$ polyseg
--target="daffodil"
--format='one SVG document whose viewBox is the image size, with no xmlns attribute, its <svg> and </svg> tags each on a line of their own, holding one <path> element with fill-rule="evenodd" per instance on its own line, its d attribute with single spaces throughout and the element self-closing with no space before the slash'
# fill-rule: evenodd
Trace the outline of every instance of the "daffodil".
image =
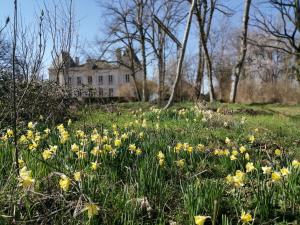
<svg viewBox="0 0 300 225">
<path fill-rule="evenodd" d="M 242 155 L 245 151 L 246 153 L 246 147 L 245 146 L 241 146 L 239 149 L 241 154 L 242 152 Z"/>
<path fill-rule="evenodd" d="M 205 221 L 209 218 L 211 217 L 207 216 L 197 215 L 199 216 L 194 216 L 194 220 L 196 225 L 204 225 Z"/>
<path fill-rule="evenodd" d="M 274 152 L 276 156 L 280 156 L 282 153 L 280 149 L 276 149 Z"/>
<path fill-rule="evenodd" d="M 74 178 L 75 181 L 80 182 L 81 180 L 81 172 L 79 171 L 77 172 L 76 172 L 73 174 Z"/>
<path fill-rule="evenodd" d="M 271 176 L 271 178 L 273 182 L 277 182 L 277 181 L 281 180 L 281 174 L 278 172 L 273 172 Z"/>
<path fill-rule="evenodd" d="M 247 213 L 243 210 L 240 218 L 242 223 L 245 224 L 249 223 L 253 221 L 252 215 L 249 213 Z"/>
<path fill-rule="evenodd" d="M 284 176 L 288 176 L 288 175 L 290 172 L 288 168 L 284 167 L 281 169 L 280 170 L 280 171 L 283 177 Z"/>
<path fill-rule="evenodd" d="M 32 177 L 31 175 L 31 171 L 29 171 L 28 172 L 27 167 L 24 167 L 20 170 L 19 175 L 19 185 L 23 187 L 25 189 L 31 188 L 34 185 L 35 181 Z"/>
<path fill-rule="evenodd" d="M 120 147 L 121 145 L 121 140 L 120 139 L 116 139 L 114 144 L 116 148 L 117 147 Z"/>
<path fill-rule="evenodd" d="M 51 158 L 53 154 L 53 152 L 51 150 L 47 149 L 45 149 L 42 154 L 43 159 L 46 160 Z"/>
<path fill-rule="evenodd" d="M 76 152 L 80 151 L 79 150 L 79 146 L 78 145 L 74 143 L 74 144 L 71 145 L 71 151 Z"/>
<path fill-rule="evenodd" d="M 264 166 L 266 167 L 262 167 L 263 173 L 264 174 L 270 174 L 272 171 L 272 167 Z"/>
<path fill-rule="evenodd" d="M 202 144 L 198 144 L 197 146 L 197 150 L 201 152 L 204 150 L 205 146 Z"/>
<path fill-rule="evenodd" d="M 300 166 L 300 162 L 297 160 L 293 160 L 292 162 L 292 166 L 295 168 L 299 168 Z"/>
<path fill-rule="evenodd" d="M 6 134 L 8 138 L 13 136 L 14 134 L 13 130 L 11 129 L 7 129 L 7 130 Z"/>
<path fill-rule="evenodd" d="M 28 125 L 28 129 L 34 129 L 35 125 L 33 122 L 29 122 Z"/>
<path fill-rule="evenodd" d="M 91 168 L 93 171 L 97 170 L 98 166 L 98 163 L 96 162 L 91 162 Z"/>
<path fill-rule="evenodd" d="M 250 156 L 247 152 L 244 157 L 245 157 L 245 159 L 249 161 L 250 160 Z"/>
<path fill-rule="evenodd" d="M 141 155 L 142 154 L 142 150 L 139 148 L 137 148 L 135 152 L 137 156 L 138 155 Z"/>
<path fill-rule="evenodd" d="M 83 211 L 87 211 L 88 215 L 88 217 L 90 220 L 93 216 L 98 215 L 100 209 L 97 205 L 93 203 L 90 203 L 86 205 Z"/>
<path fill-rule="evenodd" d="M 165 156 L 162 151 L 159 151 L 157 155 L 158 161 L 159 159 L 159 165 L 162 166 L 163 166 L 165 158 Z"/>
<path fill-rule="evenodd" d="M 60 188 L 64 191 L 68 191 L 69 188 L 71 183 L 70 179 L 65 175 L 62 175 L 60 180 L 59 183 Z"/>
<path fill-rule="evenodd" d="M 250 135 L 248 138 L 248 139 L 250 143 L 254 143 L 255 139 L 254 135 Z"/>
<path fill-rule="evenodd" d="M 185 160 L 184 159 L 180 159 L 180 160 L 175 161 L 176 165 L 180 168 L 183 168 L 185 164 Z"/>
<path fill-rule="evenodd" d="M 225 142 L 228 146 L 231 142 L 231 141 L 227 136 L 225 139 Z"/>
<path fill-rule="evenodd" d="M 246 165 L 246 172 L 248 173 L 254 170 L 255 170 L 255 168 L 253 164 L 253 163 L 248 162 Z"/>
<path fill-rule="evenodd" d="M 231 155 L 230 158 L 232 161 L 237 160 L 237 157 L 235 155 Z"/>
<path fill-rule="evenodd" d="M 91 151 L 91 154 L 95 156 L 99 156 L 101 153 L 101 149 L 100 151 L 99 146 L 95 146 Z"/>
</svg>

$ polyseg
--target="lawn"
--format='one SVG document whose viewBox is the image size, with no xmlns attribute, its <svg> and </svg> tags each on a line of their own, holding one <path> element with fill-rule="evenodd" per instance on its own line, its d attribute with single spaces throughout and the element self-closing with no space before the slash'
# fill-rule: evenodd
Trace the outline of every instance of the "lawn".
<svg viewBox="0 0 300 225">
<path fill-rule="evenodd" d="M 262 105 L 231 105 L 218 103 L 202 106 L 188 102 L 177 104 L 165 111 L 146 103 L 126 103 L 101 106 L 89 106 L 79 109 L 73 120 L 54 127 L 49 127 L 41 121 L 33 121 L 23 128 L 19 141 L 21 150 L 20 163 L 21 170 L 18 177 L 14 169 L 13 158 L 12 132 L 5 130 L 0 136 L 0 159 L 1 165 L 0 192 L 0 224 L 143 224 L 223 224 L 300 224 L 300 121 L 300 106 Z"/>
</svg>

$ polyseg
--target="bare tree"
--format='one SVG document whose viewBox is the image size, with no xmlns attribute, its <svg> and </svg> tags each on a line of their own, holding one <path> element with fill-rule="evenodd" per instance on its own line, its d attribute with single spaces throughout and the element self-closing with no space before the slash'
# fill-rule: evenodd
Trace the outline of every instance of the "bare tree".
<svg viewBox="0 0 300 225">
<path fill-rule="evenodd" d="M 137 63 L 138 60 L 136 56 L 135 46 L 137 42 L 137 34 L 138 32 L 135 25 L 133 25 L 132 15 L 134 14 L 132 6 L 126 1 L 119 1 L 117 2 L 113 1 L 111 2 L 104 2 L 106 3 L 99 2 L 101 7 L 105 10 L 105 14 L 110 20 L 106 24 L 106 36 L 107 36 L 104 40 L 100 40 L 99 43 L 102 47 L 102 52 L 99 58 L 103 58 L 107 54 L 112 48 L 113 54 L 121 50 L 128 51 L 129 55 L 129 60 L 122 60 L 121 56 L 116 58 L 116 60 L 109 60 L 107 61 L 113 63 L 115 62 L 127 68 L 131 71 L 131 75 L 138 100 L 141 100 L 141 95 L 139 90 L 137 86 L 137 82 L 136 73 L 142 70 L 140 63 Z M 123 47 L 119 47 L 121 43 Z M 120 51 L 117 55 L 121 55 Z M 114 46 L 117 46 L 115 50 Z"/>
<path fill-rule="evenodd" d="M 135 4 L 136 13 L 135 18 L 135 24 L 137 28 L 139 36 L 138 41 L 139 39 L 142 58 L 143 82 L 142 80 L 142 101 L 146 101 L 148 93 L 147 92 L 147 66 L 146 47 L 146 29 L 147 29 L 145 25 L 145 11 L 146 5 L 148 0 L 133 0 Z"/>
<path fill-rule="evenodd" d="M 149 0 L 148 6 L 148 10 L 150 15 L 150 29 L 147 29 L 147 39 L 152 49 L 155 59 L 157 63 L 158 75 L 158 104 L 160 105 L 164 99 L 165 88 L 166 66 L 166 57 L 171 49 L 168 49 L 168 46 L 171 40 L 176 43 L 178 50 L 181 44 L 175 36 L 176 30 L 181 23 L 184 18 L 186 13 L 184 11 L 185 7 L 183 7 L 184 0 L 179 1 L 155 0 Z"/>
<path fill-rule="evenodd" d="M 181 78 L 183 61 L 184 61 L 184 57 L 186 49 L 190 29 L 192 21 L 193 13 L 195 6 L 196 0 L 193 0 L 191 4 L 190 10 L 188 15 L 186 28 L 184 36 L 182 48 L 180 52 L 180 56 L 179 61 L 177 66 L 176 77 L 172 88 L 170 97 L 168 101 L 168 102 L 164 108 L 165 109 L 169 108 L 173 102 L 175 95 L 176 90 L 178 85 Z"/>
<path fill-rule="evenodd" d="M 237 63 L 234 68 L 233 71 L 233 78 L 230 96 L 230 102 L 233 102 L 233 104 L 236 100 L 237 89 L 240 76 L 244 63 L 247 50 L 247 44 L 248 28 L 249 14 L 250 12 L 251 0 L 245 0 L 244 2 L 244 6 L 243 25 L 242 38 L 241 43 L 239 57 Z"/>
<path fill-rule="evenodd" d="M 69 68 L 72 63 L 70 55 L 72 50 L 75 55 L 78 47 L 75 32 L 75 27 L 74 4 L 73 0 L 69 0 L 67 1 L 59 1 L 59 7 L 56 6 L 57 2 L 49 3 L 44 2 L 45 14 L 45 18 L 52 46 L 51 52 L 52 62 L 52 66 L 56 73 L 56 81 L 59 85 L 59 74 L 62 73 L 63 74 L 64 84 L 68 84 L 69 80 Z"/>
<path fill-rule="evenodd" d="M 299 0 L 268 0 L 262 4 L 268 4 L 272 7 L 271 14 L 268 15 L 267 13 L 258 8 L 257 8 L 254 22 L 253 26 L 272 36 L 269 39 L 268 43 L 261 44 L 257 42 L 250 41 L 254 44 L 256 44 L 262 47 L 273 48 L 277 48 L 289 54 L 294 57 L 294 62 L 293 68 L 296 73 L 296 77 L 300 83 L 300 17 L 300 4 Z M 279 16 L 276 21 L 273 18 L 272 12 L 276 12 Z"/>
</svg>

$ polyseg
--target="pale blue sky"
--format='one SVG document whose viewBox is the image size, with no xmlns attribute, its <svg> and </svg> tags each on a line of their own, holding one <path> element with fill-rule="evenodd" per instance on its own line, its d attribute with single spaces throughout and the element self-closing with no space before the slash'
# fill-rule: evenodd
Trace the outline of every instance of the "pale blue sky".
<svg viewBox="0 0 300 225">
<path fill-rule="evenodd" d="M 92 43 L 98 38 L 102 37 L 104 33 L 102 24 L 105 20 L 101 18 L 102 14 L 101 9 L 98 4 L 96 0 L 74 0 L 75 6 L 75 15 L 79 21 L 78 32 L 80 37 L 81 43 Z M 44 0 L 19 0 L 18 3 L 19 12 L 22 16 L 25 24 L 30 24 L 36 19 L 36 15 L 38 15 L 42 9 Z M 235 16 L 231 19 L 233 24 L 237 26 L 241 23 L 241 15 L 243 4 L 243 0 L 224 0 L 229 7 L 233 9 L 237 12 Z M 3 24 L 7 16 L 13 17 L 13 0 L 0 0 L 0 24 Z M 191 34 L 188 45 L 188 50 L 187 54 L 195 54 L 197 50 L 197 42 L 196 38 L 198 33 L 192 28 Z M 46 65 L 50 63 L 51 59 L 50 54 L 48 49 L 46 53 L 45 62 Z M 178 37 L 180 41 L 183 34 L 183 32 L 179 31 Z M 216 18 L 215 22 L 218 23 L 221 21 L 221 18 Z M 106 0 L 97 0 L 100 1 L 108 1 Z M 52 0 L 45 0 L 46 2 Z M 50 47 L 48 43 L 48 48 Z"/>
</svg>

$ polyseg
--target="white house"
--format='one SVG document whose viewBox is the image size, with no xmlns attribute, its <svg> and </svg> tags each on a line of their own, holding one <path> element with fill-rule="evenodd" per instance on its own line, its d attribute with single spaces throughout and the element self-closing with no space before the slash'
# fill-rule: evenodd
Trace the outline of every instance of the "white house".
<svg viewBox="0 0 300 225">
<path fill-rule="evenodd" d="M 135 74 L 135 83 L 132 75 L 132 71 L 129 67 L 129 56 L 128 51 L 117 50 L 117 63 L 112 63 L 102 60 L 89 59 L 84 63 L 80 65 L 78 57 L 74 60 L 66 53 L 62 53 L 57 62 L 53 62 L 52 66 L 49 69 L 49 80 L 56 82 L 60 85 L 70 88 L 73 96 L 79 98 L 94 97 L 98 98 L 115 97 L 128 97 L 132 98 L 136 97 L 136 82 L 142 81 L 142 73 L 140 63 L 135 55 L 134 59 L 136 71 Z"/>
</svg>

